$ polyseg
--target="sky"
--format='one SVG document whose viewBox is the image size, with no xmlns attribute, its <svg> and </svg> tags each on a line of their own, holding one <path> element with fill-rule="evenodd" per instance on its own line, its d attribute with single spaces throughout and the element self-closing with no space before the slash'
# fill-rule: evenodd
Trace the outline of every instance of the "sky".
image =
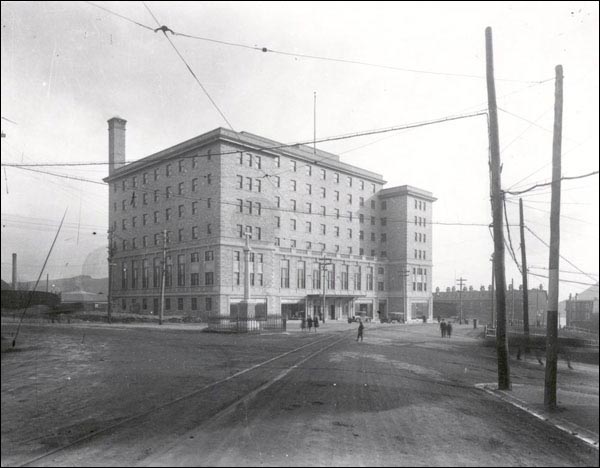
<svg viewBox="0 0 600 468">
<path fill-rule="evenodd" d="M 145 3 L 159 22 L 180 33 L 247 46 L 243 47 L 180 36 L 171 38 L 213 100 L 236 131 L 247 131 L 285 143 L 313 139 L 313 92 L 317 93 L 316 129 L 318 138 L 402 125 L 470 113 L 487 108 L 485 69 L 485 27 L 492 27 L 502 169 L 502 188 L 515 191 L 551 180 L 552 140 L 555 66 L 564 67 L 564 96 L 562 174 L 568 177 L 598 170 L 599 15 L 597 2 L 353 2 L 154 2 Z M 107 120 L 115 115 L 127 119 L 127 160 L 135 160 L 226 124 L 163 35 L 133 22 L 154 28 L 158 25 L 142 2 L 2 2 L 1 83 L 2 163 L 66 163 L 107 161 Z M 106 274 L 106 232 L 108 221 L 107 187 L 3 166 L 1 193 L 2 231 L 2 279 L 10 281 L 11 252 L 18 252 L 20 280 L 36 279 L 66 209 L 65 224 L 44 270 L 53 278 L 85 274 L 98 277 Z M 487 117 L 479 116 L 413 129 L 319 144 L 319 148 L 340 155 L 342 161 L 382 174 L 390 186 L 409 184 L 432 192 L 437 199 L 433 207 L 433 222 L 490 224 Z M 598 279 L 598 175 L 562 182 L 560 280 L 561 298 L 585 290 Z M 463 276 L 472 287 L 491 284 L 492 239 L 488 227 L 433 224 L 433 286 L 445 290 Z M 550 192 L 547 186 L 524 194 L 526 238 L 530 285 L 547 287 L 547 273 L 549 249 L 532 233 L 549 242 Z M 33 169 L 99 181 L 107 175 L 107 165 L 34 167 Z M 518 225 L 518 196 L 507 196 L 507 217 L 511 225 Z M 520 273 L 506 251 L 506 280 L 521 284 Z M 519 229 L 512 226 L 511 239 L 520 262 Z M 299 55 L 335 58 L 364 64 L 308 58 Z M 288 53 L 263 52 L 252 47 Z"/>
</svg>

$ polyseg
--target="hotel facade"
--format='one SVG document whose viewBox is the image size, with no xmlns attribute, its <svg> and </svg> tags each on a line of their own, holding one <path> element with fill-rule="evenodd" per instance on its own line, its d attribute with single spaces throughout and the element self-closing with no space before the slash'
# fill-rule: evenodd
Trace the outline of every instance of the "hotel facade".
<svg viewBox="0 0 600 468">
<path fill-rule="evenodd" d="M 219 128 L 129 164 L 125 164 L 125 120 L 116 117 L 109 120 L 109 175 L 105 180 L 109 185 L 109 234 L 111 302 L 114 311 L 154 314 L 159 313 L 164 275 L 165 314 L 180 314 L 200 319 L 228 316 L 244 298 L 244 279 L 247 267 L 251 297 L 260 313 L 294 319 L 315 314 L 330 320 L 362 315 L 376 319 L 399 313 L 405 321 L 432 317 L 432 210 L 435 199 L 430 192 L 406 185 L 386 188 L 382 175 L 344 163 L 336 155 L 302 145 L 288 146 L 248 133 Z M 246 244 L 251 249 L 246 263 L 244 252 Z"/>
</svg>

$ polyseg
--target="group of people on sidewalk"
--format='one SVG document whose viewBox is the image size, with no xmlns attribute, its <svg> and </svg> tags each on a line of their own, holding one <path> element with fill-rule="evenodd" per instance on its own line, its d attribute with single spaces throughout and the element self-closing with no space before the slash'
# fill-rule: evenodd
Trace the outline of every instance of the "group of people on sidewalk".
<svg viewBox="0 0 600 468">
<path fill-rule="evenodd" d="M 450 322 L 446 322 L 443 318 L 440 323 L 441 336 L 443 338 L 447 337 L 450 338 L 452 333 L 452 323 Z"/>
<path fill-rule="evenodd" d="M 303 318 L 302 317 L 301 324 L 301 329 L 305 331 L 307 324 L 308 326 L 308 331 L 311 332 L 314 326 L 314 330 L 316 333 L 318 326 L 319 328 L 319 320 L 317 316 L 313 317 L 315 318 L 309 316 L 307 319 Z"/>
</svg>

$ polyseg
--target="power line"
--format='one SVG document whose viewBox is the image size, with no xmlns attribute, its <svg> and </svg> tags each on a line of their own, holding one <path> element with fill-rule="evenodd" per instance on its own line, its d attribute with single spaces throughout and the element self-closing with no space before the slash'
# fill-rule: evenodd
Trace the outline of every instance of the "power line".
<svg viewBox="0 0 600 468">
<path fill-rule="evenodd" d="M 597 283 L 587 283 L 573 280 L 559 279 L 559 282 L 564 283 L 569 283 L 582 285 L 591 286 L 597 286 Z M 542 278 L 549 279 L 549 277 L 547 276 L 531 272 L 528 272 L 530 275 Z"/>
<path fill-rule="evenodd" d="M 392 70 L 411 73 L 441 76 L 448 76 L 481 79 L 485 79 L 485 76 L 479 75 L 416 69 L 367 62 L 363 61 L 299 53 L 290 52 L 266 47 L 255 46 L 229 41 L 215 39 L 188 34 L 174 31 L 164 26 L 167 29 L 174 35 L 197 40 L 250 50 L 286 56 L 297 57 L 315 60 L 335 62 L 370 67 Z M 156 30 L 144 24 L 88 1 L 87 3 L 102 10 L 146 29 L 157 32 Z M 500 81 L 524 83 L 529 83 L 534 85 L 552 81 L 554 77 L 542 80 L 496 79 Z M 144 4 L 157 23 L 159 23 L 146 4 Z M 164 27 L 159 24 L 159 28 Z"/>
<path fill-rule="evenodd" d="M 516 114 L 514 113 L 498 107 L 498 109 L 509 115 L 529 123 L 529 124 L 547 132 L 551 133 L 555 132 L 551 129 L 549 129 L 538 124 L 537 121 L 539 118 L 534 121 Z M 570 138 L 567 138 L 576 143 L 578 143 L 578 142 Z"/>
<path fill-rule="evenodd" d="M 528 126 L 520 133 L 502 148 L 500 151 L 502 153 L 515 142 L 523 136 L 528 130 L 551 110 L 554 108 L 552 107 L 551 107 L 545 111 L 536 118 L 535 122 L 530 122 L 529 126 Z"/>
<path fill-rule="evenodd" d="M 420 127 L 474 117 L 482 115 L 487 115 L 487 111 L 480 111 L 467 114 L 453 115 L 427 121 L 423 121 L 397 126 L 375 129 L 340 135 L 318 139 L 314 142 L 319 143 L 342 140 L 389 132 L 398 131 Z M 33 163 L 29 164 L 11 163 L 1 163 L 2 166 L 12 167 L 67 166 L 108 165 L 110 161 L 99 161 L 97 162 L 63 163 Z M 257 146 L 251 150 L 256 152 L 298 147 L 312 144 L 314 140 L 308 140 L 287 144 L 280 144 L 268 146 Z M 232 150 L 219 153 L 211 153 L 210 156 L 223 156 L 227 155 L 238 154 L 243 151 L 237 150 Z M 182 155 L 177 158 L 184 159 L 208 157 L 208 155 L 195 155 Z M 125 164 L 131 164 L 144 161 L 145 157 L 139 160 L 126 162 Z"/>
<path fill-rule="evenodd" d="M 537 169 L 531 173 L 514 183 L 509 187 L 509 190 L 513 188 L 530 177 L 534 175 L 545 168 L 551 165 L 551 160 Z M 586 143 L 592 138 L 589 136 L 583 140 L 572 147 L 568 150 L 562 153 L 563 158 L 565 156 Z"/>
<path fill-rule="evenodd" d="M 290 213 L 303 216 L 304 215 L 323 217 L 334 217 L 337 219 L 354 219 L 357 217 L 340 214 L 323 214 L 314 212 L 307 212 L 298 210 L 278 208 L 276 207 L 261 206 L 261 209 L 286 213 Z M 488 227 L 490 223 L 477 223 L 434 221 L 429 221 L 429 224 L 445 226 L 469 226 Z M 186 200 L 195 201 L 207 201 L 209 198 L 193 197 L 176 194 L 171 194 L 170 197 Z M 144 189 L 140 187 L 126 187 L 126 190 L 133 192 L 137 191 L 154 194 L 154 189 Z M 387 219 L 387 223 L 413 223 L 413 221 L 406 219 Z M 219 204 L 238 207 L 238 203 L 234 202 L 218 201 Z M 89 181 L 89 182 L 98 183 L 95 181 Z M 100 182 L 102 184 L 109 185 L 106 183 Z M 51 175 L 58 175 L 54 173 L 51 173 Z M 82 181 L 88 181 L 83 179 L 79 179 Z M 42 173 L 45 171 L 37 171 Z"/>
<path fill-rule="evenodd" d="M 208 92 L 186 60 L 179 51 L 171 39 L 167 34 L 166 30 L 166 26 L 161 26 L 159 22 L 145 2 L 142 2 L 145 7 L 157 23 L 158 27 L 154 32 L 161 30 L 164 36 L 168 41 L 179 57 L 183 62 L 192 76 L 218 112 L 225 121 L 231 130 L 234 130 L 231 124 L 222 111 Z"/>
<path fill-rule="evenodd" d="M 553 184 L 553 182 L 544 183 L 536 184 L 526 189 L 518 191 L 514 191 L 506 190 L 502 192 L 506 194 L 516 195 L 520 195 L 540 187 L 549 186 Z M 598 174 L 599 171 L 594 171 L 589 173 L 576 176 L 569 176 L 571 177 L 564 176 L 559 179 L 560 181 L 565 180 L 572 180 L 584 178 L 592 176 Z"/>
<path fill-rule="evenodd" d="M 151 31 L 154 31 L 154 29 L 147 25 L 143 24 L 125 16 L 115 12 L 109 9 L 89 1 L 87 1 L 83 2 L 102 10 L 136 25 Z"/>
<path fill-rule="evenodd" d="M 558 271 L 563 273 L 570 274 L 576 274 L 583 275 L 587 276 L 591 278 L 593 276 L 598 276 L 598 273 L 589 273 L 576 271 L 568 270 L 560 270 Z M 548 270 L 550 269 L 547 267 L 530 266 L 529 268 L 533 269 Z"/>
<path fill-rule="evenodd" d="M 559 256 L 564 260 L 581 273 L 583 274 L 594 281 L 597 281 L 597 279 L 591 276 L 586 273 L 581 269 L 562 255 Z M 541 242 L 547 247 L 550 248 L 550 245 L 546 242 L 539 236 L 530 228 L 527 226 L 524 227 Z"/>
<path fill-rule="evenodd" d="M 560 217 L 562 218 L 580 222 L 584 224 L 587 224 L 592 226 L 596 226 L 596 225 L 587 221 L 577 218 L 561 214 Z M 546 213 L 550 213 L 550 211 L 542 209 L 537 207 L 533 207 L 529 205 L 525 204 L 529 209 Z M 517 204 L 518 203 L 512 200 L 507 200 L 508 202 L 513 204 Z"/>
<path fill-rule="evenodd" d="M 504 214 L 509 243 L 507 247 L 509 247 L 509 251 L 513 260 L 515 263 L 519 272 L 522 273 L 521 267 L 518 262 L 516 256 L 512 243 L 512 241 L 509 222 L 508 220 L 506 206 L 506 201 L 504 197 L 502 197 L 503 204 L 504 208 Z M 506 240 L 505 238 L 505 242 L 506 244 Z"/>
<path fill-rule="evenodd" d="M 100 181 L 96 181 L 89 179 L 77 177 L 69 176 L 70 175 L 56 173 L 34 169 L 28 167 L 18 166 L 10 166 L 17 169 L 29 171 L 44 174 L 51 175 L 57 177 L 62 178 L 84 182 L 92 183 L 105 186 L 107 184 Z"/>
<path fill-rule="evenodd" d="M 486 76 L 461 73 L 443 72 L 427 70 L 407 68 L 367 62 L 357 60 L 345 59 L 315 55 L 291 52 L 264 47 L 255 46 L 227 41 L 213 39 L 177 32 L 172 34 L 192 39 L 215 43 L 273 54 L 317 60 L 365 66 L 405 72 L 411 73 L 444 76 L 463 77 L 468 78 L 485 79 Z M 535 80 L 497 79 L 501 81 L 527 83 L 540 84 L 555 79 L 553 78 L 542 80 Z"/>
</svg>

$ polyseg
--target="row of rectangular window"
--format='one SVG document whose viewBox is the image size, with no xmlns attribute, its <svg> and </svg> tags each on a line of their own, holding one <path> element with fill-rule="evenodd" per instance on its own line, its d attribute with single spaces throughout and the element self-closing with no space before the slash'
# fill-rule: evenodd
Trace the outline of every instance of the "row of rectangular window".
<svg viewBox="0 0 600 468">
<path fill-rule="evenodd" d="M 426 211 L 426 203 L 427 202 L 416 199 L 414 199 L 414 208 L 418 210 L 425 211 Z"/>
<path fill-rule="evenodd" d="M 251 191 L 253 190 L 253 180 L 256 187 L 256 191 L 261 192 L 261 179 L 254 179 L 251 177 L 246 177 L 239 175 L 237 177 L 237 185 L 238 189 L 245 189 Z M 297 192 L 298 186 L 296 180 L 290 180 L 290 187 L 291 191 Z M 274 185 L 278 188 L 281 188 L 281 180 L 279 176 L 271 176 L 275 181 Z M 320 194 L 321 198 L 326 199 L 327 191 L 325 187 L 320 187 Z M 312 195 L 312 184 L 306 184 L 306 194 Z M 351 205 L 353 202 L 353 194 L 347 194 L 347 203 Z M 334 197 L 335 201 L 340 201 L 340 191 L 334 191 Z M 359 197 L 359 207 L 365 207 L 365 201 L 364 197 Z M 376 204 L 375 200 L 371 200 L 371 208 L 376 209 Z M 385 206 L 385 202 L 382 202 L 382 206 Z"/>
<path fill-rule="evenodd" d="M 237 199 L 238 212 L 243 214 L 245 210 L 245 212 L 250 215 L 254 214 L 260 216 L 261 216 L 262 212 L 262 202 L 245 201 L 242 199 Z"/>
<path fill-rule="evenodd" d="M 414 257 L 415 259 L 419 259 L 426 260 L 426 252 L 425 250 L 421 250 L 415 249 L 414 252 Z"/>
<path fill-rule="evenodd" d="M 213 297 L 205 297 L 205 311 L 212 311 L 213 305 Z M 153 297 L 153 312 L 158 314 L 160 305 L 160 299 L 157 297 Z M 198 297 L 191 297 L 190 306 L 192 310 L 198 310 Z M 177 300 L 177 310 L 182 311 L 184 310 L 184 298 L 180 296 Z M 134 313 L 138 311 L 138 305 L 137 298 L 131 298 L 131 309 Z M 141 310 L 148 310 L 149 307 L 148 298 L 141 298 Z M 172 306 L 170 297 L 165 297 L 165 310 L 171 310 Z M 127 300 L 123 297 L 121 300 L 121 307 L 123 310 L 127 310 Z"/>
<path fill-rule="evenodd" d="M 154 257 L 152 266 L 153 278 L 153 287 L 159 287 L 163 272 L 164 267 L 165 280 L 166 286 L 172 286 L 172 276 L 173 262 L 171 256 L 166 256 L 166 265 L 163 265 L 162 259 L 158 257 Z M 149 279 L 150 267 L 148 258 L 140 261 L 136 260 L 131 260 L 131 285 L 132 289 L 137 288 L 139 272 L 138 266 L 141 266 L 142 276 L 142 288 L 149 288 Z M 185 267 L 186 263 L 185 258 L 186 254 L 178 254 L 177 257 L 178 286 L 185 286 Z M 127 290 L 128 282 L 128 265 L 127 261 L 121 261 L 122 278 L 122 288 Z M 209 266 L 214 260 L 214 253 L 211 249 L 204 252 L 205 261 Z M 205 285 L 214 285 L 214 280 L 213 272 L 205 272 Z M 191 272 L 191 285 L 195 286 L 199 285 L 199 273 Z M 199 252 L 192 252 L 190 255 L 190 263 L 199 263 Z"/>
<path fill-rule="evenodd" d="M 285 289 L 290 288 L 290 262 L 287 258 L 280 260 L 280 287 Z M 296 289 L 306 289 L 306 262 L 300 260 L 296 262 Z M 320 264 L 315 262 L 312 267 L 312 289 L 321 289 L 322 273 Z M 331 269 L 325 270 L 325 279 L 328 289 L 332 290 L 336 290 L 336 265 L 334 264 Z M 341 275 L 340 290 L 349 290 L 349 283 L 350 271 L 348 265 L 340 265 Z M 354 273 L 354 290 L 362 290 L 362 267 L 358 266 Z M 373 267 L 366 267 L 366 290 L 373 290 L 374 278 L 373 271 Z M 385 282 L 381 281 L 378 284 L 378 290 L 383 291 Z"/>
<path fill-rule="evenodd" d="M 419 233 L 415 232 L 414 234 L 414 238 L 415 242 L 426 242 L 426 234 L 424 233 Z"/>
<path fill-rule="evenodd" d="M 122 250 L 124 251 L 128 249 L 129 245 L 131 245 L 131 251 L 139 248 L 136 237 L 133 237 L 130 244 L 128 239 L 121 239 Z M 163 233 L 155 233 L 153 239 L 153 245 L 156 246 L 163 244 Z M 199 229 L 198 225 L 191 228 L 191 240 L 196 240 L 200 238 Z M 177 242 L 186 242 L 184 227 L 177 230 Z M 166 231 L 166 244 L 169 244 L 173 242 L 173 231 Z M 142 241 L 141 248 L 145 248 L 149 246 L 148 241 L 148 236 L 141 236 Z M 212 235 L 212 224 L 208 223 L 206 226 L 206 235 Z"/>
<path fill-rule="evenodd" d="M 172 174 L 172 163 L 169 163 L 164 166 L 165 177 L 170 177 Z M 178 169 L 179 173 L 184 173 L 186 170 L 185 160 L 182 159 L 178 161 Z M 160 168 L 154 168 L 152 174 L 154 182 L 160 179 Z M 145 171 L 142 175 L 142 185 L 148 184 L 150 177 L 150 173 Z M 198 166 L 198 160 L 200 156 L 195 156 L 191 158 L 191 165 L 192 169 L 196 169 Z M 131 186 L 135 189 L 138 185 L 137 180 L 137 176 L 132 176 Z M 127 190 L 127 179 L 123 179 L 121 182 L 123 192 Z M 211 150 L 208 150 L 206 156 L 205 156 L 209 162 L 212 158 Z M 117 183 L 113 183 L 113 190 L 116 194 L 118 185 Z"/>
<path fill-rule="evenodd" d="M 427 224 L 427 220 L 425 217 L 421 217 L 415 216 L 414 219 L 414 225 L 423 226 L 425 227 Z"/>
<path fill-rule="evenodd" d="M 326 249 L 326 243 L 314 243 L 310 241 L 307 241 L 304 246 L 305 250 L 312 250 L 315 248 L 320 251 L 324 252 Z M 296 239 L 289 239 L 289 248 L 297 248 L 298 244 Z M 339 245 L 333 245 L 333 253 L 338 253 L 342 251 Z M 349 255 L 352 255 L 354 251 L 352 246 L 348 246 L 345 253 Z M 275 239 L 275 245 L 281 247 L 281 238 L 277 237 Z M 359 248 L 358 255 L 362 256 L 366 254 L 364 248 Z M 370 252 L 370 256 L 375 257 L 376 255 L 376 250 L 371 248 Z M 387 257 L 387 251 L 380 251 L 380 257 Z"/>
<path fill-rule="evenodd" d="M 186 206 L 182 204 L 178 206 L 178 217 L 181 218 L 185 217 L 186 213 Z M 153 224 L 160 224 L 160 211 L 153 211 Z M 170 207 L 165 209 L 165 221 L 168 221 L 172 219 L 172 208 Z M 149 221 L 149 213 L 145 213 L 141 215 L 142 226 L 146 226 Z M 192 202 L 191 215 L 198 215 L 198 202 Z M 122 230 L 127 230 L 128 219 L 124 217 L 121 221 Z M 133 216 L 131 219 L 131 225 L 133 229 L 137 226 L 138 216 Z M 113 222 L 113 229 L 116 230 L 117 222 L 115 219 Z M 207 205 L 208 209 L 212 206 L 209 198 Z"/>
<path fill-rule="evenodd" d="M 246 165 L 249 167 L 256 167 L 260 170 L 262 161 L 260 156 L 248 153 L 240 152 L 238 159 L 239 165 Z M 290 159 L 290 168 L 292 172 L 297 172 L 299 167 L 296 160 Z M 312 176 L 312 167 L 309 163 L 304 165 L 307 176 Z M 281 160 L 279 156 L 274 156 L 274 164 L 276 168 L 281 168 Z M 327 180 L 327 171 L 321 168 L 319 173 L 321 180 Z M 353 187 L 353 178 L 350 176 L 346 176 L 346 183 L 348 187 Z M 340 183 L 340 174 L 334 171 L 333 176 L 335 183 Z M 364 180 L 359 180 L 359 186 L 361 190 L 364 190 L 365 186 Z M 371 184 L 372 193 L 376 192 L 376 184 Z M 277 177 L 278 180 L 280 178 L 276 176 L 271 177 Z"/>
<path fill-rule="evenodd" d="M 132 192 L 132 196 L 125 199 L 121 200 L 121 211 L 127 211 L 127 207 L 129 206 L 134 209 L 137 208 L 137 197 L 136 192 Z M 149 203 L 149 194 L 149 192 L 142 193 L 142 205 L 146 207 Z M 160 197 L 160 190 L 153 190 L 153 202 L 158 204 Z M 169 199 L 173 196 L 172 192 L 171 187 L 166 187 L 165 194 L 165 199 Z M 212 208 L 212 198 L 206 198 L 206 204 L 207 208 Z M 117 212 L 118 206 L 116 201 L 113 204 L 113 211 Z M 178 191 L 178 195 L 184 195 L 184 191 L 180 188 Z M 196 207 L 198 202 L 192 202 L 196 203 Z M 193 191 L 196 192 L 195 188 Z"/>
<path fill-rule="evenodd" d="M 262 227 L 255 227 L 247 225 L 246 226 L 238 224 L 236 226 L 239 238 L 244 238 L 246 233 L 251 239 L 258 240 L 262 240 Z"/>
</svg>

